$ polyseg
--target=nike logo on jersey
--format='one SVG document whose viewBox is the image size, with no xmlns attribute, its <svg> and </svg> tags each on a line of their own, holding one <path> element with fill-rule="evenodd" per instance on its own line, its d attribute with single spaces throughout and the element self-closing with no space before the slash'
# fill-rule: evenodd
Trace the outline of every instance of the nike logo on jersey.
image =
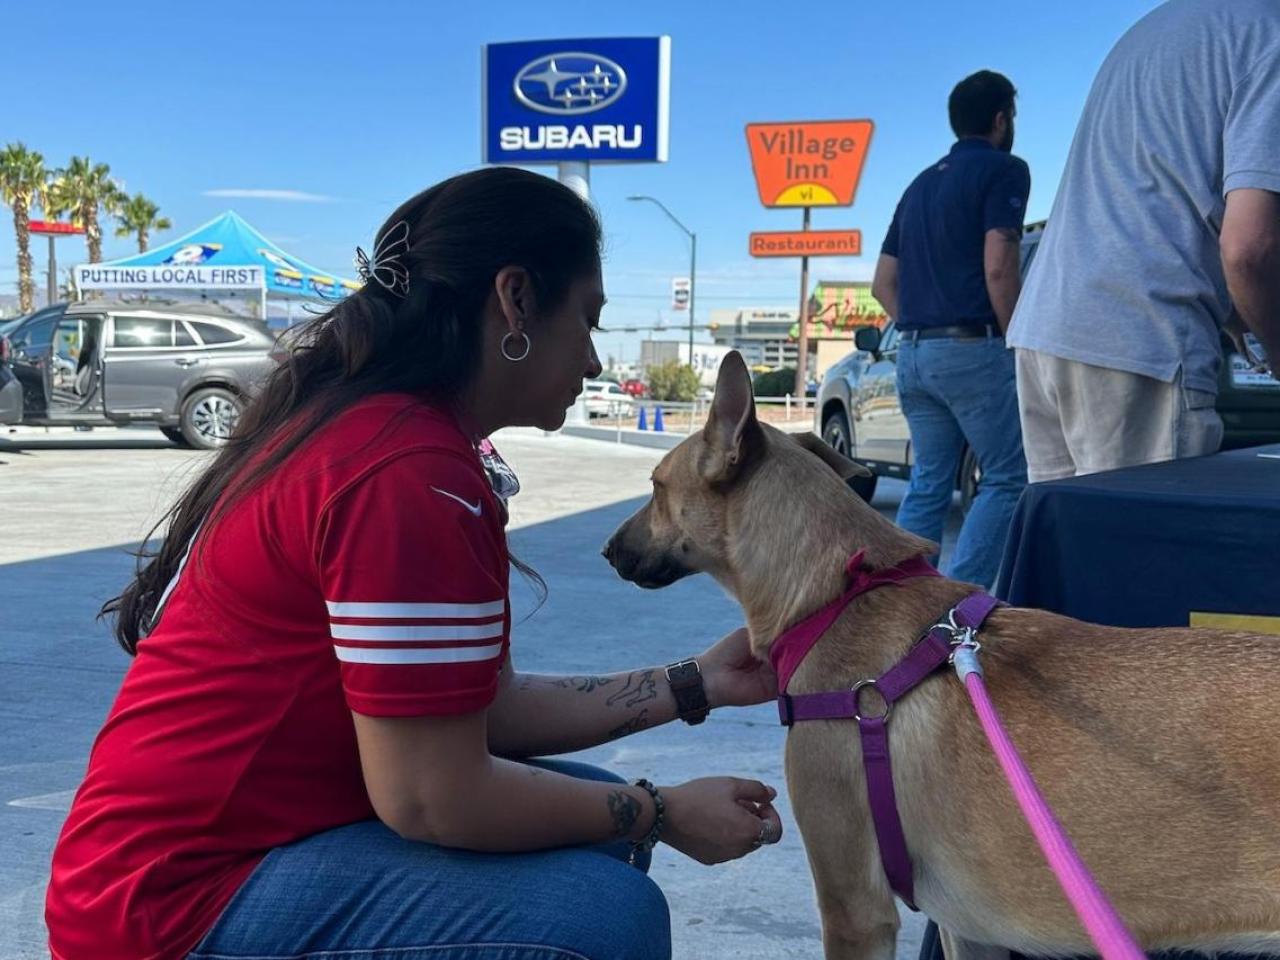
<svg viewBox="0 0 1280 960">
<path fill-rule="evenodd" d="M 480 517 L 482 514 L 482 502 L 477 501 L 474 505 L 453 493 L 433 486 L 431 489 L 436 492 L 453 500 L 461 505 L 475 517 Z"/>
</svg>

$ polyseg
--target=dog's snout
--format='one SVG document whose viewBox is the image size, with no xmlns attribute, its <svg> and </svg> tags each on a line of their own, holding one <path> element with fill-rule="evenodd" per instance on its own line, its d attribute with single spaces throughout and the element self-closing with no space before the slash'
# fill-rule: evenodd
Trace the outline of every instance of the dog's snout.
<svg viewBox="0 0 1280 960">
<path fill-rule="evenodd" d="M 615 549 L 615 543 L 616 537 L 611 537 L 605 544 L 601 551 L 601 555 L 612 565 L 614 561 Z"/>
</svg>

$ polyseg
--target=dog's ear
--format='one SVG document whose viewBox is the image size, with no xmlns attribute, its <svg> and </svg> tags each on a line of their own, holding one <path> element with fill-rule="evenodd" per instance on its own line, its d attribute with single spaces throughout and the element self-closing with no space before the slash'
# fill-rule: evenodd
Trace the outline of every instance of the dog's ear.
<svg viewBox="0 0 1280 960">
<path fill-rule="evenodd" d="M 720 366 L 714 398 L 703 434 L 706 449 L 701 466 L 703 476 L 710 482 L 725 482 L 731 479 L 764 440 L 756 416 L 750 374 L 740 354 L 735 350 L 726 355 Z"/>
<path fill-rule="evenodd" d="M 816 455 L 835 471 L 843 481 L 854 477 L 869 477 L 873 475 L 870 470 L 835 451 L 832 447 L 812 432 L 790 435 L 799 445 Z"/>
</svg>

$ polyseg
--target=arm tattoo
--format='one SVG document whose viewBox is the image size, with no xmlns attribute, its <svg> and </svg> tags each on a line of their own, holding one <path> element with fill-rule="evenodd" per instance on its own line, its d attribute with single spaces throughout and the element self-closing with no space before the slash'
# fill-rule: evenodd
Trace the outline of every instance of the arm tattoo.
<svg viewBox="0 0 1280 960">
<path fill-rule="evenodd" d="M 589 693 L 613 682 L 615 678 L 604 676 L 572 676 L 558 678 L 553 681 L 555 686 L 562 688 L 572 688 L 581 693 Z"/>
<path fill-rule="evenodd" d="M 535 676 L 525 676 L 520 682 L 519 687 L 520 691 L 526 691 L 541 683 L 549 684 L 562 689 L 573 689 L 581 693 L 590 693 L 599 688 L 614 682 L 616 678 L 607 676 L 576 676 L 554 677 L 541 677 Z"/>
<path fill-rule="evenodd" d="M 638 715 L 609 731 L 606 738 L 613 740 L 636 733 L 648 727 L 648 709 L 646 708 Z"/>
<path fill-rule="evenodd" d="M 619 837 L 627 836 L 633 828 L 640 812 L 640 804 L 635 798 L 620 790 L 610 793 L 608 800 L 608 805 L 613 821 L 614 836 Z"/>
<path fill-rule="evenodd" d="M 620 702 L 628 708 L 657 698 L 657 688 L 653 677 L 655 671 L 651 669 L 640 672 L 633 672 L 629 674 L 624 688 L 618 691 L 608 698 L 605 705 L 612 706 Z"/>
</svg>

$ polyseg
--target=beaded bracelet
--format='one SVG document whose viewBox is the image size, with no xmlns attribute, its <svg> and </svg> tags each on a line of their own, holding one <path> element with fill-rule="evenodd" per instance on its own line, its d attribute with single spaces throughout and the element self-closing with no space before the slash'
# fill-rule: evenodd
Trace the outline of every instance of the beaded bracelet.
<svg viewBox="0 0 1280 960">
<path fill-rule="evenodd" d="M 652 826 L 648 833 L 639 841 L 632 842 L 628 862 L 634 865 L 638 855 L 648 853 L 656 846 L 659 841 L 665 818 L 665 804 L 660 792 L 649 780 L 641 778 L 635 781 L 634 785 L 647 791 L 653 799 L 655 806 L 655 818 Z"/>
</svg>

